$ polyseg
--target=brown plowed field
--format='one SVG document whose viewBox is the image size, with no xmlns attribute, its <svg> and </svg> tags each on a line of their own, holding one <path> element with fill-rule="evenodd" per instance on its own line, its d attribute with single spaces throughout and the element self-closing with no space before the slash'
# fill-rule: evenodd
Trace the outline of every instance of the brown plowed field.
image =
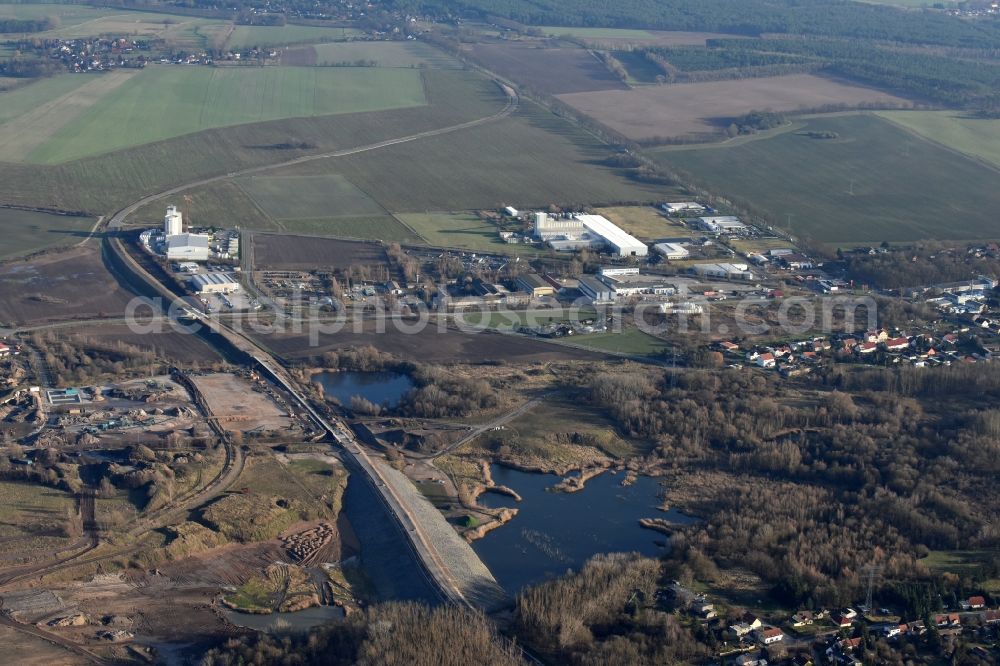
<svg viewBox="0 0 1000 666">
<path fill-rule="evenodd" d="M 306 236 L 262 234 L 254 234 L 254 256 L 255 268 L 259 270 L 311 270 L 322 267 L 326 269 L 356 265 L 371 265 L 388 262 L 384 248 L 380 244 Z"/>
<path fill-rule="evenodd" d="M 755 110 L 790 112 L 834 105 L 854 106 L 864 104 L 908 105 L 907 100 L 870 88 L 809 74 L 797 74 L 785 76 L 651 86 L 630 90 L 611 90 L 562 94 L 558 98 L 583 113 L 630 138 L 638 140 L 656 137 L 670 137 L 720 132 L 731 119 Z"/>
</svg>

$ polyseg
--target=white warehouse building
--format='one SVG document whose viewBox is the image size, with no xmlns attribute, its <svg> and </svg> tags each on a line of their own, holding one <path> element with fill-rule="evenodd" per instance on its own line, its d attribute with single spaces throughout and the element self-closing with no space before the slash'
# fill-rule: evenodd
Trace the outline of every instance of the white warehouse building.
<svg viewBox="0 0 1000 666">
<path fill-rule="evenodd" d="M 229 294 L 240 290 L 240 285 L 232 275 L 223 273 L 205 273 L 192 276 L 189 281 L 194 292 L 200 295 L 215 294 Z"/>
<path fill-rule="evenodd" d="M 167 245 L 166 256 L 168 260 L 189 262 L 208 261 L 210 255 L 208 235 L 186 233 L 167 236 L 166 241 Z"/>
<path fill-rule="evenodd" d="M 535 225 L 534 234 L 537 239 L 548 242 L 557 250 L 569 250 L 590 247 L 604 246 L 608 251 L 619 256 L 647 256 L 648 250 L 646 245 L 621 229 L 602 215 L 576 214 L 572 218 L 558 217 L 554 218 L 543 212 L 535 213 Z"/>
<path fill-rule="evenodd" d="M 164 235 L 169 236 L 179 235 L 183 233 L 183 218 L 182 213 L 177 210 L 176 206 L 168 206 L 164 221 Z"/>
<path fill-rule="evenodd" d="M 678 243 L 663 242 L 658 243 L 653 246 L 654 251 L 660 254 L 669 260 L 685 259 L 691 254 L 687 249 Z"/>
</svg>

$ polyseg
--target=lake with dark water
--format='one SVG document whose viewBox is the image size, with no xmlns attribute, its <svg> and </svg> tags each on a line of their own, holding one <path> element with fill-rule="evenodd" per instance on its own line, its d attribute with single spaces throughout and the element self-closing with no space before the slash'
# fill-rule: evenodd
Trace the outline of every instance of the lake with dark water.
<svg viewBox="0 0 1000 666">
<path fill-rule="evenodd" d="M 408 375 L 392 372 L 322 372 L 313 376 L 313 380 L 322 386 L 326 396 L 335 398 L 343 405 L 348 406 L 352 397 L 359 396 L 377 405 L 392 407 L 396 406 L 404 395 L 413 387 L 413 383 Z"/>
<path fill-rule="evenodd" d="M 562 478 L 552 474 L 527 473 L 495 465 L 491 470 L 496 484 L 510 487 L 523 497 L 521 502 L 497 493 L 484 493 L 478 500 L 484 507 L 516 507 L 520 511 L 514 519 L 473 543 L 474 549 L 504 589 L 513 594 L 522 588 L 578 569 L 594 554 L 613 552 L 638 552 L 652 557 L 663 553 L 667 535 L 640 527 L 640 518 L 662 518 L 678 524 L 692 524 L 698 520 L 674 510 L 660 511 L 659 480 L 642 476 L 629 486 L 621 486 L 624 474 L 606 472 L 588 481 L 584 489 L 575 493 L 552 492 L 548 490 Z"/>
<path fill-rule="evenodd" d="M 271 632 L 276 630 L 305 631 L 311 628 L 345 616 L 344 610 L 337 606 L 316 606 L 295 612 L 264 614 L 254 614 L 244 613 L 228 609 L 223 609 L 223 613 L 229 622 L 238 626 L 264 632 Z"/>
</svg>

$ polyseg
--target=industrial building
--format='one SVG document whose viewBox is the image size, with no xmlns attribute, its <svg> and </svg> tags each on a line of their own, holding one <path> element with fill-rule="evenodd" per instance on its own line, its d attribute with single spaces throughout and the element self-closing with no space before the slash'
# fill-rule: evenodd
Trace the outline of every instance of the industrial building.
<svg viewBox="0 0 1000 666">
<path fill-rule="evenodd" d="M 600 215 L 576 214 L 571 217 L 551 217 L 543 212 L 535 213 L 535 225 L 534 234 L 537 239 L 549 243 L 555 250 L 573 250 L 587 248 L 601 248 L 619 256 L 646 256 L 648 251 L 647 246 L 615 225 L 609 220 Z"/>
<path fill-rule="evenodd" d="M 719 263 L 706 263 L 693 265 L 690 269 L 696 274 L 704 277 L 713 278 L 719 278 L 735 280 L 752 280 L 753 276 L 747 264 Z"/>
<path fill-rule="evenodd" d="M 582 295 L 594 303 L 610 303 L 616 301 L 617 295 L 613 287 L 594 277 L 590 276 L 582 276 L 578 282 L 578 288 Z"/>
<path fill-rule="evenodd" d="M 670 202 L 662 204 L 661 208 L 669 215 L 675 215 L 683 213 L 695 213 L 700 214 L 706 212 L 706 207 L 695 202 Z"/>
<path fill-rule="evenodd" d="M 537 274 L 527 274 L 517 278 L 517 286 L 519 290 L 526 292 L 535 298 L 546 296 L 553 296 L 556 290 L 553 286 Z"/>
<path fill-rule="evenodd" d="M 654 245 L 653 250 L 668 260 L 678 260 L 688 258 L 690 253 L 686 248 L 679 244 L 668 242 L 662 242 Z"/>
<path fill-rule="evenodd" d="M 674 280 L 658 275 L 642 275 L 637 272 L 610 276 L 604 273 L 598 276 L 599 280 L 613 289 L 617 299 L 636 297 L 664 297 L 674 295 L 677 290 Z"/>
<path fill-rule="evenodd" d="M 726 235 L 739 235 L 745 233 L 748 229 L 747 225 L 742 222 L 736 216 L 716 216 L 714 217 L 702 217 L 698 218 L 698 226 L 702 229 L 711 233 Z"/>
<path fill-rule="evenodd" d="M 189 281 L 193 291 L 198 295 L 221 294 L 228 294 L 236 292 L 240 289 L 240 285 L 232 275 L 223 273 L 203 273 L 191 277 Z"/>
<path fill-rule="evenodd" d="M 164 234 L 168 237 L 183 234 L 183 220 L 182 213 L 178 211 L 175 206 L 168 206 L 164 221 Z"/>
<path fill-rule="evenodd" d="M 166 254 L 167 260 L 197 262 L 208 261 L 210 255 L 209 244 L 209 235 L 183 233 L 174 235 L 168 235 L 166 239 L 167 247 Z"/>
</svg>

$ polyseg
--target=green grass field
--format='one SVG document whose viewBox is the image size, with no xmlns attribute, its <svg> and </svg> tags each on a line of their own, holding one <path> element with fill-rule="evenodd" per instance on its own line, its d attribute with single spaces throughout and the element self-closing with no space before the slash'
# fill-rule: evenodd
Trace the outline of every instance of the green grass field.
<svg viewBox="0 0 1000 666">
<path fill-rule="evenodd" d="M 427 67 L 446 69 L 460 68 L 461 64 L 454 58 L 428 45 L 418 42 L 352 41 L 317 44 L 307 48 L 312 48 L 316 56 L 316 65 L 331 65 L 360 61 L 374 61 L 378 67 L 398 68 Z"/>
<path fill-rule="evenodd" d="M 387 242 L 399 242 L 412 243 L 417 242 L 421 240 L 407 228 L 389 215 L 380 216 L 322 218 L 296 219 L 285 220 L 280 223 L 282 229 L 292 233 L 366 240 L 375 240 Z"/>
<path fill-rule="evenodd" d="M 577 336 L 567 339 L 568 343 L 598 351 L 618 353 L 636 356 L 659 356 L 670 347 L 660 339 L 647 334 L 635 328 L 627 328 L 620 332 L 611 332 Z"/>
<path fill-rule="evenodd" d="M 961 112 L 949 111 L 887 111 L 878 113 L 879 116 L 915 132 L 926 138 L 952 149 L 982 160 L 1000 168 L 1000 119 L 987 119 L 975 118 Z"/>
<path fill-rule="evenodd" d="M 49 247 L 73 244 L 83 239 L 93 226 L 95 220 L 85 217 L 65 216 L 39 212 L 0 208 L 0 232 L 3 236 L 3 241 L 0 245 L 0 260 L 7 259 L 35 252 Z"/>
<path fill-rule="evenodd" d="M 837 131 L 839 139 L 820 140 L 790 132 L 729 148 L 652 150 L 651 157 L 690 175 L 691 179 L 714 191 L 725 192 L 734 202 L 747 204 L 804 240 L 832 245 L 884 241 L 911 241 L 921 239 L 959 240 L 990 239 L 1000 236 L 994 212 L 1000 205 L 1000 188 L 995 187 L 997 171 L 925 140 L 874 115 L 839 115 L 806 119 L 807 131 Z"/>
<path fill-rule="evenodd" d="M 995 553 L 987 550 L 972 550 L 968 551 L 931 551 L 927 557 L 918 561 L 937 574 L 948 572 L 969 577 L 975 577 L 981 574 Z M 1000 594 L 1000 579 L 995 578 L 984 581 L 981 586 L 984 590 L 993 594 Z"/>
<path fill-rule="evenodd" d="M 155 66 L 141 72 L 110 92 L 46 138 L 29 156 L 28 161 L 43 164 L 55 164 L 212 128 L 293 117 L 307 117 L 408 107 L 426 104 L 420 72 L 408 70 L 371 70 L 336 68 L 233 67 L 229 68 Z M 35 131 L 48 131 L 43 127 Z"/>
<path fill-rule="evenodd" d="M 240 25 L 235 27 L 234 31 L 225 45 L 228 49 L 238 49 L 255 46 L 281 46 L 293 44 L 301 44 L 315 41 L 342 40 L 357 36 L 359 31 L 348 28 L 340 28 L 316 26 L 287 25 L 283 26 L 248 26 Z"/>
<path fill-rule="evenodd" d="M 441 247 L 452 247 L 484 252 L 524 255 L 530 255 L 545 252 L 531 246 L 507 244 L 499 238 L 496 226 L 470 213 L 408 213 L 396 215 L 402 222 L 411 228 L 430 245 Z"/>
</svg>

